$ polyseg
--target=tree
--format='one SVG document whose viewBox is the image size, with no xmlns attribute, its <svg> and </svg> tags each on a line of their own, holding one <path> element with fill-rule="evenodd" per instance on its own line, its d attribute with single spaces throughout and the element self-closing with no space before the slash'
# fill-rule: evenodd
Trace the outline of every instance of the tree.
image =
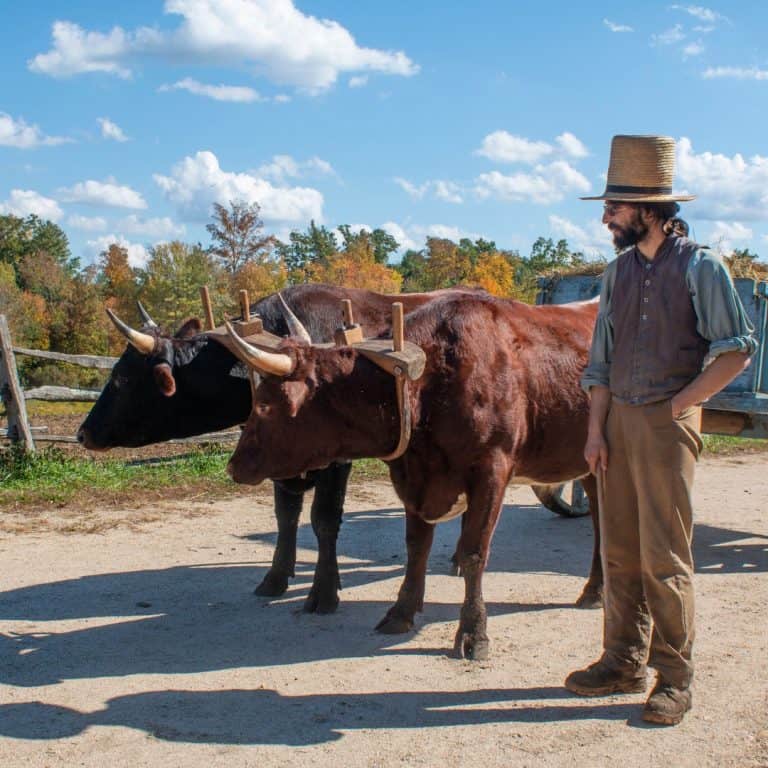
<svg viewBox="0 0 768 768">
<path fill-rule="evenodd" d="M 404 254 L 399 264 L 395 265 L 395 269 L 402 275 L 403 280 L 402 289 L 407 292 L 417 292 L 426 290 L 425 284 L 426 258 L 423 251 L 418 251 L 409 249 Z"/>
<path fill-rule="evenodd" d="M 375 261 L 372 249 L 365 239 L 356 239 L 350 243 L 344 251 L 333 255 L 324 262 L 316 262 L 308 267 L 309 282 L 321 282 L 376 291 L 386 293 L 398 293 L 402 283 L 402 276 L 398 271 Z"/>
<path fill-rule="evenodd" d="M 229 274 L 233 275 L 245 264 L 252 261 L 263 261 L 270 258 L 277 240 L 271 235 L 263 236 L 263 223 L 259 216 L 260 206 L 256 203 L 249 204 L 243 201 L 231 201 L 229 210 L 218 203 L 213 204 L 213 222 L 205 226 L 214 241 L 208 251 L 219 260 Z"/>
<path fill-rule="evenodd" d="M 129 265 L 127 249 L 114 242 L 104 251 L 99 256 L 96 280 L 104 300 L 119 316 L 131 325 L 140 325 L 136 304 L 138 293 L 137 271 Z"/>
<path fill-rule="evenodd" d="M 480 252 L 470 274 L 470 282 L 479 286 L 492 294 L 499 296 L 512 296 L 515 292 L 515 273 L 513 267 L 505 255 L 495 250 L 486 252 Z"/>
<path fill-rule="evenodd" d="M 305 282 L 307 278 L 306 271 L 308 265 L 327 260 L 337 252 L 338 246 L 335 234 L 322 225 L 318 228 L 313 220 L 305 233 L 294 229 L 289 235 L 289 244 L 278 242 L 276 246 L 276 252 L 283 261 L 293 283 Z"/>
<path fill-rule="evenodd" d="M 461 250 L 453 241 L 444 238 L 428 237 L 427 242 L 427 252 L 424 273 L 424 290 L 433 290 L 455 286 L 467 282 L 472 268 L 471 260 L 466 252 Z"/>
<path fill-rule="evenodd" d="M 363 228 L 357 232 L 353 232 L 350 225 L 339 225 L 338 229 L 342 236 L 344 250 L 348 250 L 353 247 L 364 247 L 370 250 L 375 263 L 386 264 L 391 254 L 396 252 L 400 247 L 396 239 L 390 234 L 379 228 L 370 231 Z"/>
<path fill-rule="evenodd" d="M 231 295 L 234 299 L 239 295 L 239 291 L 243 289 L 247 291 L 251 302 L 255 301 L 264 296 L 280 291 L 288 282 L 288 273 L 283 261 L 270 260 L 263 263 L 249 262 L 242 266 L 233 277 Z"/>
<path fill-rule="evenodd" d="M 209 286 L 215 317 L 220 319 L 223 314 L 231 312 L 235 305 L 229 294 L 230 285 L 226 273 L 208 252 L 198 244 L 193 246 L 177 241 L 159 244 L 150 249 L 148 261 L 144 269 L 139 271 L 139 285 L 142 302 L 152 308 L 153 318 L 159 324 L 174 328 L 184 319 L 192 315 L 199 316 L 201 309 L 199 289 L 204 285 Z"/>
<path fill-rule="evenodd" d="M 62 269 L 67 277 L 73 277 L 76 273 L 80 262 L 71 256 L 66 235 L 56 224 L 41 219 L 34 215 L 22 218 L 11 215 L 1 215 L 0 220 L 0 261 L 11 264 L 17 272 L 17 281 L 19 264 L 27 257 L 45 253 Z"/>
<path fill-rule="evenodd" d="M 571 252 L 565 239 L 561 239 L 555 244 L 551 238 L 539 237 L 533 244 L 530 256 L 527 260 L 528 265 L 535 273 L 540 274 L 557 270 L 568 269 L 582 265 L 585 261 L 584 255 L 579 252 Z"/>
</svg>

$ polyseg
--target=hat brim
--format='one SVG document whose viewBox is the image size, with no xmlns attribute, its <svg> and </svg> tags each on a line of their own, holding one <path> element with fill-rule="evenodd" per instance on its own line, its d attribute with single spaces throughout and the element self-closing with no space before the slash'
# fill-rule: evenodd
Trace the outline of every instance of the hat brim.
<svg viewBox="0 0 768 768">
<path fill-rule="evenodd" d="M 604 193 L 603 195 L 595 196 L 580 197 L 581 200 L 611 200 L 619 202 L 645 202 L 652 203 L 675 202 L 682 202 L 694 200 L 697 196 L 693 195 L 677 194 L 678 193 L 666 194 L 650 195 L 639 193 L 614 193 L 608 194 Z"/>
</svg>

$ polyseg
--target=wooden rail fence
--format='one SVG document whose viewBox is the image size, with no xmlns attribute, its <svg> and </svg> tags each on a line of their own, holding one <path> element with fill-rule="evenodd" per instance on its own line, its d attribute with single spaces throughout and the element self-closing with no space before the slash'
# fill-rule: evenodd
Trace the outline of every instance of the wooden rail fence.
<svg viewBox="0 0 768 768">
<path fill-rule="evenodd" d="M 22 444 L 26 451 L 35 452 L 35 441 L 76 443 L 76 436 L 48 434 L 48 427 L 30 427 L 25 402 L 29 400 L 80 402 L 97 401 L 100 391 L 49 385 L 23 390 L 19 381 L 15 355 L 23 355 L 102 370 L 111 370 L 119 358 L 93 355 L 75 355 L 17 347 L 13 346 L 6 317 L 0 314 L 0 397 L 5 406 L 7 418 L 7 429 L 0 428 L 0 439 Z M 216 432 L 189 438 L 167 441 L 173 443 L 191 443 L 224 442 L 238 439 L 240 430 Z"/>
</svg>

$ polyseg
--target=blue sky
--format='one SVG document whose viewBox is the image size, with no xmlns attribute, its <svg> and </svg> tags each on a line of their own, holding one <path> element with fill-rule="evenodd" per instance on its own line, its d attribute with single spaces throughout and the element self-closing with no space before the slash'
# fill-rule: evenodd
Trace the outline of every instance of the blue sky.
<svg viewBox="0 0 768 768">
<path fill-rule="evenodd" d="M 0 28 L 0 212 L 48 217 L 65 229 L 74 253 L 87 265 L 112 240 L 127 245 L 133 264 L 143 263 L 148 245 L 176 238 L 206 244 L 211 202 L 236 198 L 260 202 L 267 230 L 282 237 L 313 219 L 330 227 L 345 224 L 387 228 L 406 247 L 423 247 L 426 236 L 483 237 L 526 255 L 537 236 L 562 238 L 591 255 L 613 253 L 600 220 L 600 203 L 578 201 L 578 196 L 603 192 L 611 135 L 618 133 L 662 133 L 678 139 L 678 189 L 699 195 L 682 209 L 698 241 L 724 248 L 748 247 L 765 258 L 768 247 L 768 140 L 766 132 L 768 77 L 768 3 L 738 1 L 706 6 L 663 2 L 451 1 L 230 0 L 142 0 L 114 5 L 95 0 L 37 1 L 13 5 L 13 22 Z"/>
</svg>

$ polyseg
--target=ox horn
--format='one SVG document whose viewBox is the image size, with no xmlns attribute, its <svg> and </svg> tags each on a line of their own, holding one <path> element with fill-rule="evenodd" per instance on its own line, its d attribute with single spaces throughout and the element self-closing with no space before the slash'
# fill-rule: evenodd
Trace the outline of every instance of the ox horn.
<svg viewBox="0 0 768 768">
<path fill-rule="evenodd" d="M 156 339 L 153 336 L 134 330 L 117 317 L 111 309 L 106 308 L 106 312 L 116 327 L 126 338 L 133 347 L 139 352 L 144 355 L 149 355 L 154 351 Z"/>
<path fill-rule="evenodd" d="M 155 328 L 159 327 L 151 317 L 142 304 L 138 299 L 137 302 L 137 307 L 141 318 L 144 325 L 148 327 Z"/>
<path fill-rule="evenodd" d="M 278 291 L 278 297 L 281 304 L 281 309 L 285 320 L 288 326 L 291 335 L 311 345 L 312 341 L 310 335 L 304 326 L 292 311 Z"/>
<path fill-rule="evenodd" d="M 288 354 L 267 352 L 251 345 L 239 336 L 228 321 L 225 321 L 225 327 L 242 361 L 264 373 L 280 376 L 285 376 L 291 373 L 295 366 L 293 359 Z"/>
</svg>

